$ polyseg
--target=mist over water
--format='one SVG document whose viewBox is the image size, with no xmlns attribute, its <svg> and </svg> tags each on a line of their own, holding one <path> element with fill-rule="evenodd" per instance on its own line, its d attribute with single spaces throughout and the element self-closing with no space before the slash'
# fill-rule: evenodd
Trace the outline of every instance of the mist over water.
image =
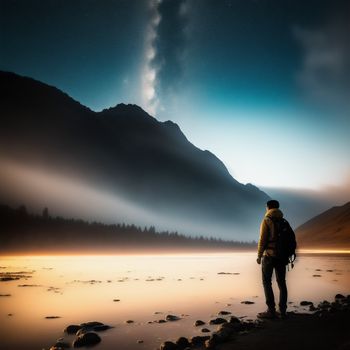
<svg viewBox="0 0 350 350">
<path fill-rule="evenodd" d="M 44 207 L 48 207 L 50 212 L 53 216 L 59 216 L 80 218 L 91 222 L 98 221 L 111 224 L 116 223 L 128 223 L 143 227 L 155 226 L 157 230 L 170 231 L 177 231 L 186 235 L 222 238 L 229 240 L 236 240 L 249 241 L 258 239 L 259 220 L 264 214 L 264 208 L 262 207 L 260 216 L 251 217 L 256 223 L 256 231 L 247 230 L 247 225 L 237 223 L 220 221 L 199 213 L 201 220 L 196 221 L 175 210 L 168 210 L 168 213 L 158 212 L 144 204 L 133 201 L 129 198 L 119 189 L 115 187 L 110 187 L 101 180 L 91 181 L 82 179 L 81 175 L 72 173 L 66 170 L 59 171 L 28 163 L 2 157 L 0 161 L 0 204 L 9 204 L 14 206 L 25 205 L 30 212 L 41 213 Z"/>
</svg>

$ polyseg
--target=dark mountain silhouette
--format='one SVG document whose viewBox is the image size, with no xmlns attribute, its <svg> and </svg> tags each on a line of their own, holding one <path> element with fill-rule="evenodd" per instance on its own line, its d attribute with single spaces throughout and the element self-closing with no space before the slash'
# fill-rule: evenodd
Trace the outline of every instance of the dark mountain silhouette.
<svg viewBox="0 0 350 350">
<path fill-rule="evenodd" d="M 349 202 L 342 206 L 337 206 L 330 209 L 313 218 L 296 229 L 298 242 L 301 248 L 322 248 L 350 249 L 350 202 Z"/>
<path fill-rule="evenodd" d="M 96 222 L 88 222 L 78 219 L 68 219 L 61 217 L 51 217 L 48 208 L 44 208 L 42 215 L 36 215 L 28 213 L 26 207 L 23 205 L 16 209 L 0 204 L 0 226 L 2 241 L 0 248 L 1 253 L 45 253 L 49 252 L 62 253 L 88 253 L 104 251 L 110 253 L 127 253 L 135 251 L 153 252 L 166 251 L 226 250 L 230 251 L 240 249 L 248 250 L 256 248 L 256 242 L 225 241 L 220 239 L 199 237 L 188 237 L 177 232 L 157 232 L 153 226 L 141 228 L 134 225 L 118 224 L 108 225 Z"/>
<path fill-rule="evenodd" d="M 268 196 L 251 184 L 244 185 L 236 181 L 217 157 L 208 151 L 200 150 L 188 141 L 177 124 L 170 121 L 160 122 L 135 105 L 120 104 L 115 107 L 95 112 L 83 106 L 58 89 L 29 78 L 6 72 L 0 72 L 0 108 L 1 116 L 0 145 L 2 155 L 32 164 L 37 164 L 60 173 L 73 174 L 100 188 L 105 189 L 144 207 L 160 216 L 169 218 L 170 227 L 175 228 L 178 222 L 191 222 L 203 228 L 203 232 L 216 232 L 219 228 L 223 232 L 234 237 L 236 230 L 246 230 L 248 239 L 254 238 Z"/>
</svg>

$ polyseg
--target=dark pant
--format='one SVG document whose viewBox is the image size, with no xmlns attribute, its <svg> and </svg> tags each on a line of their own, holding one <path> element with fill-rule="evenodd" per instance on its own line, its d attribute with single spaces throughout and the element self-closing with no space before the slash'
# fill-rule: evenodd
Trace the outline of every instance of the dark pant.
<svg viewBox="0 0 350 350">
<path fill-rule="evenodd" d="M 274 257 L 264 256 L 262 262 L 262 274 L 263 284 L 265 295 L 267 307 L 271 310 L 275 310 L 275 304 L 274 295 L 272 287 L 272 278 L 273 270 L 275 270 L 276 278 L 280 293 L 279 298 L 279 308 L 281 312 L 285 312 L 287 308 L 287 289 L 285 277 L 286 275 L 286 265 L 282 262 Z"/>
</svg>

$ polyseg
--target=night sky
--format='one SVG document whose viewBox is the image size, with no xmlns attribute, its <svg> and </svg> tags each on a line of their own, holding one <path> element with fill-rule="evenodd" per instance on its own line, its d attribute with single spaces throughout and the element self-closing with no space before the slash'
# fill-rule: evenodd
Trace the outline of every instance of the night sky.
<svg viewBox="0 0 350 350">
<path fill-rule="evenodd" d="M 259 186 L 318 189 L 328 185 L 343 186 L 350 177 L 350 2 L 337 0 L 181 0 L 177 1 L 115 0 L 86 0 L 82 1 L 58 0 L 35 1 L 31 0 L 14 1 L 0 0 L 0 69 L 31 77 L 60 88 L 78 101 L 96 111 L 124 102 L 138 104 L 161 121 L 170 119 L 179 124 L 188 139 L 198 147 L 212 151 L 224 162 L 233 176 L 243 183 L 251 182 Z"/>
</svg>

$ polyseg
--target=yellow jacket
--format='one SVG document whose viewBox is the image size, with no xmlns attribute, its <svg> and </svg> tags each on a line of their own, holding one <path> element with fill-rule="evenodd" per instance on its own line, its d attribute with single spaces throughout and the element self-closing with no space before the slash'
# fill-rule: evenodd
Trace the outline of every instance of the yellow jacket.
<svg viewBox="0 0 350 350">
<path fill-rule="evenodd" d="M 281 210 L 273 208 L 275 209 L 269 209 L 266 213 L 264 218 L 261 223 L 260 228 L 260 236 L 258 244 L 258 256 L 260 259 L 263 255 L 266 256 L 276 256 L 276 244 L 274 241 L 274 225 L 270 217 L 275 218 L 283 218 L 283 214 Z"/>
</svg>

